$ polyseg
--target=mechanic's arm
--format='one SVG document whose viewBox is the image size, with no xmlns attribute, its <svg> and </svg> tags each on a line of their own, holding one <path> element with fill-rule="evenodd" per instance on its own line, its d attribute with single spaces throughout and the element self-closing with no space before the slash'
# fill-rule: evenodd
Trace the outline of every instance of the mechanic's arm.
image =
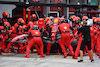
<svg viewBox="0 0 100 67">
<path fill-rule="evenodd" d="M 29 39 L 31 36 L 31 31 L 28 36 Z"/>
<path fill-rule="evenodd" d="M 61 34 L 61 31 L 58 26 L 59 33 Z"/>
</svg>

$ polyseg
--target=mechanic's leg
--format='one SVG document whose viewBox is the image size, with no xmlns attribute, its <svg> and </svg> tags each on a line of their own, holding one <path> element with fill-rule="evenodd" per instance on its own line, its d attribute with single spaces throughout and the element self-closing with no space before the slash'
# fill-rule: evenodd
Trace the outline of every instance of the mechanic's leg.
<svg viewBox="0 0 100 67">
<path fill-rule="evenodd" d="M 80 50 L 80 55 L 81 59 L 79 60 L 83 60 L 83 52 L 84 51 Z"/>
<path fill-rule="evenodd" d="M 95 43 L 94 39 L 96 38 L 92 37 L 94 38 L 91 38 L 91 48 L 94 52 L 94 47 Z"/>
<path fill-rule="evenodd" d="M 40 57 L 44 57 L 46 56 L 42 54 L 45 54 L 43 52 L 43 48 L 44 46 L 41 38 L 38 38 L 39 43 L 38 41 L 37 45 L 38 44 L 40 48 Z"/>
<path fill-rule="evenodd" d="M 40 55 L 40 50 L 38 46 L 39 45 L 34 45 L 34 46 L 37 50 L 38 55 Z"/>
<path fill-rule="evenodd" d="M 77 58 L 79 55 L 81 45 L 83 38 L 81 36 L 80 39 L 79 39 L 77 47 L 75 53 L 75 57 L 74 55 L 73 59 L 77 59 Z"/>
<path fill-rule="evenodd" d="M 61 44 L 58 44 L 61 46 L 62 50 L 62 51 L 64 54 L 64 58 L 68 57 L 67 56 L 65 45 L 65 40 L 66 36 L 65 38 L 64 34 L 61 34 Z"/>
<path fill-rule="evenodd" d="M 51 48 L 52 44 L 50 43 L 48 43 L 47 47 L 47 51 L 46 55 L 49 55 L 50 53 Z"/>
<path fill-rule="evenodd" d="M 97 51 L 99 54 L 99 58 L 100 56 L 100 34 L 97 38 Z"/>
<path fill-rule="evenodd" d="M 90 59 L 91 59 L 90 50 L 89 52 L 88 48 L 86 44 L 85 47 Z"/>
<path fill-rule="evenodd" d="M 93 50 L 90 50 L 91 60 L 93 60 Z"/>
<path fill-rule="evenodd" d="M 6 53 L 8 53 L 9 50 L 13 43 L 11 42 L 10 41 L 7 47 Z"/>
<path fill-rule="evenodd" d="M 23 57 L 28 58 L 29 58 L 29 54 L 31 47 L 35 44 L 34 37 L 33 40 L 32 38 L 26 47 L 26 56 Z"/>
<path fill-rule="evenodd" d="M 80 55 L 81 59 L 77 62 L 83 62 L 83 53 L 85 46 L 86 42 L 83 40 L 81 44 L 80 51 Z M 91 47 L 90 46 L 90 48 L 91 48 Z"/>
<path fill-rule="evenodd" d="M 1 50 L 2 41 L 1 43 L 0 41 L 0 55 L 2 55 Z"/>
<path fill-rule="evenodd" d="M 32 46 L 31 49 L 31 53 L 35 53 L 32 51 L 34 50 L 34 46 Z"/>
<path fill-rule="evenodd" d="M 8 44 L 4 41 L 2 45 L 2 48 L 0 48 L 4 51 L 6 49 L 7 45 Z"/>
<path fill-rule="evenodd" d="M 58 42 L 58 43 L 60 46 L 62 50 L 62 52 L 68 54 L 66 53 L 66 49 L 63 42 L 62 44 L 60 39 Z"/>
<path fill-rule="evenodd" d="M 66 44 L 69 49 L 72 56 L 74 55 L 74 52 L 70 42 L 70 36 L 68 36 L 65 43 L 66 43 Z"/>
<path fill-rule="evenodd" d="M 21 48 L 23 48 L 23 43 L 18 43 Z M 21 53 L 25 53 L 23 49 L 19 52 Z"/>
</svg>

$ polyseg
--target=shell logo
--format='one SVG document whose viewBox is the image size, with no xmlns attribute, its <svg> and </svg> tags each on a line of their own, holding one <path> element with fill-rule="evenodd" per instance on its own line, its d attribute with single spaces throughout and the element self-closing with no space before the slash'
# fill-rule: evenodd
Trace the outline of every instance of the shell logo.
<svg viewBox="0 0 100 67">
<path fill-rule="evenodd" d="M 51 23 L 51 21 L 48 21 L 48 23 Z"/>
<path fill-rule="evenodd" d="M 55 19 L 54 22 L 56 23 L 58 20 L 59 19 Z"/>
<path fill-rule="evenodd" d="M 81 25 L 83 25 L 83 22 L 81 22 Z"/>
<path fill-rule="evenodd" d="M 38 34 L 38 32 L 34 32 L 37 34 Z"/>
<path fill-rule="evenodd" d="M 19 19 L 18 20 L 19 22 Z"/>
<path fill-rule="evenodd" d="M 41 17 L 40 20 L 43 20 Z"/>
<path fill-rule="evenodd" d="M 26 15 L 26 18 L 28 18 L 28 15 Z"/>
<path fill-rule="evenodd" d="M 9 27 L 11 25 L 6 25 Z"/>
<path fill-rule="evenodd" d="M 91 30 L 93 29 L 91 28 L 90 28 Z"/>
<path fill-rule="evenodd" d="M 64 29 L 67 29 L 67 27 L 64 27 Z"/>
<path fill-rule="evenodd" d="M 47 19 L 44 20 L 47 21 Z"/>
<path fill-rule="evenodd" d="M 77 33 L 74 34 L 77 35 Z"/>
<path fill-rule="evenodd" d="M 14 30 L 14 27 L 11 29 Z"/>
</svg>

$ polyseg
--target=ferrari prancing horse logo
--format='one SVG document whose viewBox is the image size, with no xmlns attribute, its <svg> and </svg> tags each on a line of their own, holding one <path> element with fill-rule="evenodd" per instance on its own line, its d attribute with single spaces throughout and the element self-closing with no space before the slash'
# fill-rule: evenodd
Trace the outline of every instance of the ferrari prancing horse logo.
<svg viewBox="0 0 100 67">
<path fill-rule="evenodd" d="M 67 27 L 64 27 L 64 29 L 67 29 Z"/>
<path fill-rule="evenodd" d="M 56 23 L 58 20 L 59 19 L 55 19 L 54 22 Z"/>
<path fill-rule="evenodd" d="M 92 30 L 92 26 L 90 29 Z"/>
<path fill-rule="evenodd" d="M 37 34 L 38 34 L 38 32 L 34 32 Z"/>
</svg>

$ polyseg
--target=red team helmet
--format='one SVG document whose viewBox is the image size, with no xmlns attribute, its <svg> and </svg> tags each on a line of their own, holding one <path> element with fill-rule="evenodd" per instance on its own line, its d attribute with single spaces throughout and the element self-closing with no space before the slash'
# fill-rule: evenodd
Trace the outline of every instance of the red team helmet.
<svg viewBox="0 0 100 67">
<path fill-rule="evenodd" d="M 4 14 L 2 15 L 7 17 L 8 16 L 8 12 L 4 11 L 3 13 Z"/>
<path fill-rule="evenodd" d="M 36 18 L 36 14 L 32 14 L 31 16 L 32 18 Z"/>
</svg>

